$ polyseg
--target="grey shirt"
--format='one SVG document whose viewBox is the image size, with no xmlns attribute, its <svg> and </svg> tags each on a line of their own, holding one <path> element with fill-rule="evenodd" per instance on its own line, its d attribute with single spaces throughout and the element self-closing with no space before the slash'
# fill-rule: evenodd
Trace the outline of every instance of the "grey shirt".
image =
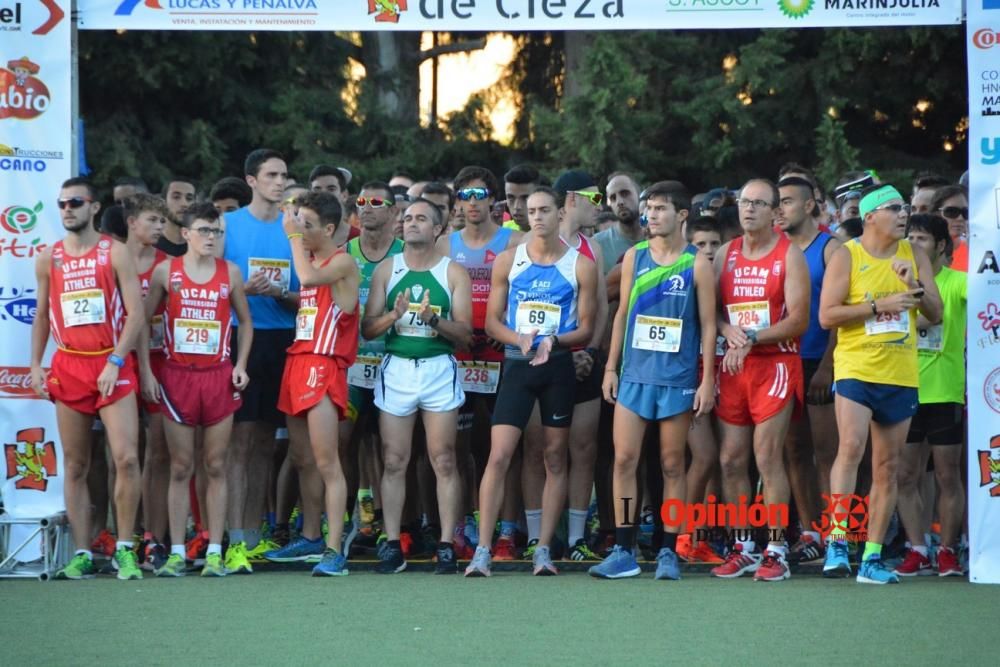
<svg viewBox="0 0 1000 667">
<path fill-rule="evenodd" d="M 591 240 L 599 245 L 602 251 L 603 257 L 603 274 L 607 275 L 618 262 L 625 252 L 639 241 L 633 241 L 619 233 L 619 224 L 617 223 L 607 229 L 596 234 Z"/>
</svg>

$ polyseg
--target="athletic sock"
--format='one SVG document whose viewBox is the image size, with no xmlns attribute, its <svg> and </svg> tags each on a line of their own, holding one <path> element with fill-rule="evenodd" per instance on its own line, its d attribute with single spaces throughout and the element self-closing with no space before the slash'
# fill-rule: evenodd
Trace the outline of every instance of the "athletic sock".
<svg viewBox="0 0 1000 667">
<path fill-rule="evenodd" d="M 517 523 L 510 521 L 505 521 L 501 520 L 500 525 L 500 538 L 509 538 L 513 537 L 516 531 Z"/>
<path fill-rule="evenodd" d="M 231 545 L 233 545 L 241 542 L 245 542 L 244 529 L 230 529 L 229 534 L 229 541 Z"/>
<path fill-rule="evenodd" d="M 661 548 L 668 548 L 672 551 L 676 551 L 676 545 L 678 534 L 674 533 L 664 532 L 661 539 Z"/>
<path fill-rule="evenodd" d="M 134 548 L 134 542 L 130 541 L 123 541 L 119 540 L 116 544 L 116 550 L 124 548 L 130 550 Z"/>
<path fill-rule="evenodd" d="M 922 545 L 918 546 L 915 545 L 910 548 L 915 551 L 921 555 L 926 558 L 928 557 L 928 548 L 926 545 Z M 866 551 L 867 554 L 867 548 Z"/>
<path fill-rule="evenodd" d="M 276 528 L 276 516 L 275 512 L 267 512 L 266 517 L 267 522 L 270 529 L 272 531 Z"/>
<path fill-rule="evenodd" d="M 568 509 L 568 544 L 571 548 L 576 545 L 578 541 L 583 539 L 588 511 L 582 510 Z"/>
<path fill-rule="evenodd" d="M 863 554 L 862 561 L 866 561 L 872 558 L 880 558 L 881 556 L 882 544 L 870 542 L 866 542 Z"/>
<path fill-rule="evenodd" d="M 655 526 L 652 534 L 650 547 L 656 554 L 664 545 L 664 535 L 665 535 L 662 524 L 659 527 Z"/>
<path fill-rule="evenodd" d="M 177 555 L 183 558 L 187 557 L 186 556 L 186 552 L 184 544 L 177 545 L 176 543 L 171 546 L 171 555 Z"/>
<path fill-rule="evenodd" d="M 88 559 L 93 560 L 93 554 L 91 550 L 87 549 L 77 549 L 74 555 L 87 555 Z"/>
<path fill-rule="evenodd" d="M 756 548 L 755 541 L 751 540 L 737 540 L 737 544 L 741 545 L 743 554 L 749 554 L 754 552 Z"/>
<path fill-rule="evenodd" d="M 244 530 L 244 539 L 248 550 L 253 550 L 258 545 L 261 540 L 261 533 L 259 528 L 253 528 Z"/>
<path fill-rule="evenodd" d="M 781 544 L 783 545 L 767 544 L 766 550 L 779 555 L 787 559 L 787 555 L 788 549 L 787 545 Z"/>
<path fill-rule="evenodd" d="M 528 531 L 528 541 L 540 539 L 542 516 L 542 509 L 526 509 L 525 514 Z"/>
<path fill-rule="evenodd" d="M 634 527 L 617 527 L 615 530 L 615 540 L 617 545 L 624 549 L 629 550 L 633 549 L 634 539 Z"/>
<path fill-rule="evenodd" d="M 800 535 L 810 537 L 814 543 L 819 544 L 821 541 L 821 537 L 819 533 L 815 531 L 802 531 Z"/>
<path fill-rule="evenodd" d="M 215 554 L 222 555 L 222 548 L 221 544 L 217 543 L 209 543 L 206 551 L 206 555 Z"/>
</svg>

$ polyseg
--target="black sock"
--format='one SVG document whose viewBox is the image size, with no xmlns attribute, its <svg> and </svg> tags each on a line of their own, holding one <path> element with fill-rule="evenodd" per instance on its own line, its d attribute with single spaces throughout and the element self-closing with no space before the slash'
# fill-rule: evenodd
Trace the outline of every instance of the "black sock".
<svg viewBox="0 0 1000 667">
<path fill-rule="evenodd" d="M 628 550 L 632 549 L 634 542 L 634 527 L 617 527 L 615 530 L 615 540 L 618 546 Z"/>
<path fill-rule="evenodd" d="M 438 550 L 445 549 L 452 549 L 454 545 L 450 542 L 439 541 L 437 546 Z"/>
<path fill-rule="evenodd" d="M 387 544 L 389 547 L 393 547 L 401 550 L 401 544 L 400 540 L 396 539 L 398 540 L 387 540 Z"/>
<path fill-rule="evenodd" d="M 382 509 L 378 508 L 376 508 L 374 512 L 374 520 L 377 524 L 378 523 L 382 522 L 383 518 L 383 514 Z"/>
<path fill-rule="evenodd" d="M 662 543 L 661 548 L 665 547 L 671 549 L 671 551 L 676 551 L 676 545 L 678 534 L 674 533 L 663 532 L 662 535 Z"/>
<path fill-rule="evenodd" d="M 651 537 L 651 548 L 654 553 L 659 551 L 663 544 L 663 538 L 664 534 L 662 526 L 656 527 L 655 526 Z"/>
</svg>

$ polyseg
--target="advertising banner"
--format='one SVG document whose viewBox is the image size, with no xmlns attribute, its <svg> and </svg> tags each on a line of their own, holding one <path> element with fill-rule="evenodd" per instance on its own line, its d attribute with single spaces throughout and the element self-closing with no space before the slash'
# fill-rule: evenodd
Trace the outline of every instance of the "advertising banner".
<svg viewBox="0 0 1000 667">
<path fill-rule="evenodd" d="M 376 30 L 445 31 L 606 30 L 635 29 L 710 29 L 731 28 L 938 25 L 961 23 L 962 0 L 229 0 L 77 0 L 79 29 L 222 30 L 309 30 L 354 31 Z"/>
<path fill-rule="evenodd" d="M 0 341 L 0 487 L 6 512 L 18 518 L 43 517 L 63 510 L 63 463 L 53 404 L 36 398 L 30 387 L 30 333 L 36 307 L 35 257 L 63 235 L 56 201 L 61 183 L 71 175 L 71 23 L 69 17 L 69 0 L 25 0 L 0 3 Z M 31 554 L 20 553 L 20 560 L 31 560 Z M 11 542 L 20 543 L 15 530 Z"/>
<path fill-rule="evenodd" d="M 967 22 L 969 89 L 970 243 L 968 298 L 968 400 L 969 422 L 968 463 L 968 514 L 970 549 L 970 581 L 982 583 L 1000 583 L 1000 262 L 1000 101 L 1000 0 L 969 0 Z"/>
</svg>

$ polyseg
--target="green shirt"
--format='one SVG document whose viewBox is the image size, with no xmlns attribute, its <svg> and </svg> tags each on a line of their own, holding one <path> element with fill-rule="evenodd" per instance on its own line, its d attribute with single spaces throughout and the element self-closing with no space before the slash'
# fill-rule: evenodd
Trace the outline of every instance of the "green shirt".
<svg viewBox="0 0 1000 667">
<path fill-rule="evenodd" d="M 967 275 L 963 272 L 944 267 L 935 275 L 935 282 L 941 295 L 943 304 L 942 322 L 927 329 L 918 329 L 919 403 L 965 403 L 965 358 L 967 291 Z"/>
<path fill-rule="evenodd" d="M 400 254 L 393 257 L 392 271 L 387 286 L 386 309 L 391 311 L 399 294 L 409 288 L 409 309 L 386 333 L 386 351 L 390 354 L 409 359 L 422 359 L 452 353 L 454 348 L 453 343 L 420 319 L 421 304 L 426 292 L 430 293 L 429 304 L 440 319 L 450 319 L 451 292 L 448 286 L 447 272 L 451 259 L 444 257 L 431 269 L 423 271 L 410 270 L 406 264 L 404 255 Z"/>
<path fill-rule="evenodd" d="M 383 259 L 397 255 L 403 252 L 404 244 L 401 239 L 394 239 L 385 256 L 377 260 L 369 260 L 364 254 L 360 246 L 361 239 L 358 237 L 350 241 L 346 248 L 348 253 L 355 261 L 360 274 L 359 291 L 359 303 L 360 307 L 358 319 L 359 325 L 363 319 L 372 277 L 376 267 Z M 359 336 L 359 353 L 363 355 L 380 354 L 384 352 L 385 341 L 384 336 L 372 341 L 368 341 Z"/>
</svg>

